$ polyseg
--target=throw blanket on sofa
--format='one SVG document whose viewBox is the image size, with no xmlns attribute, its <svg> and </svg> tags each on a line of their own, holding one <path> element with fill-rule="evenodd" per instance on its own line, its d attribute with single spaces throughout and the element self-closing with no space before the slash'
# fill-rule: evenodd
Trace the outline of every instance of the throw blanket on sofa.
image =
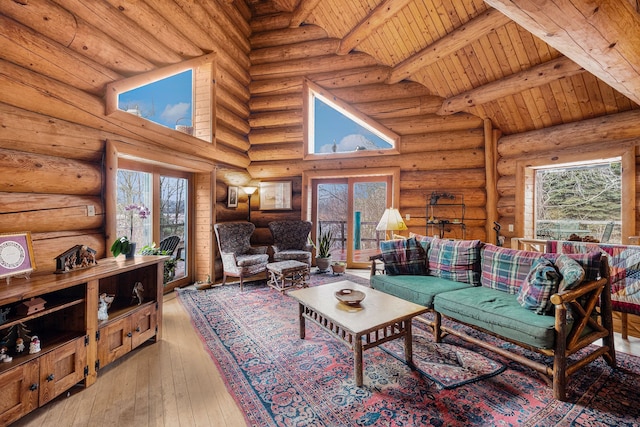
<svg viewBox="0 0 640 427">
<path fill-rule="evenodd" d="M 586 253 L 598 249 L 607 255 L 609 259 L 612 300 L 612 308 L 617 311 L 640 315 L 640 246 L 569 241 L 548 241 L 546 251 L 553 253 Z"/>
</svg>

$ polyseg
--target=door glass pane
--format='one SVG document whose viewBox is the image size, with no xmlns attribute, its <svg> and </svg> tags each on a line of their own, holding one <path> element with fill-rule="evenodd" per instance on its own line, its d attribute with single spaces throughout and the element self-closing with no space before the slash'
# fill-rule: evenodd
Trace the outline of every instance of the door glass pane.
<svg viewBox="0 0 640 427">
<path fill-rule="evenodd" d="M 368 262 L 370 256 L 375 254 L 379 245 L 379 239 L 376 231 L 376 227 L 385 210 L 387 203 L 387 186 L 386 182 L 356 182 L 354 185 L 353 198 L 354 209 L 353 228 L 353 262 Z"/>
<path fill-rule="evenodd" d="M 151 174 L 148 173 L 119 169 L 117 176 L 117 237 L 125 236 L 129 238 L 132 243 L 136 243 L 136 250 L 138 251 L 144 246 L 152 243 L 152 218 L 153 212 L 150 211 L 151 201 Z"/>
<path fill-rule="evenodd" d="M 348 188 L 347 184 L 337 183 L 323 183 L 318 185 L 317 198 L 317 207 L 318 205 L 317 220 L 318 226 L 317 235 L 330 229 L 333 235 L 332 257 L 332 261 L 346 261 L 347 225 L 348 201 Z"/>
<path fill-rule="evenodd" d="M 180 239 L 178 245 L 173 250 L 172 255 L 176 260 L 175 277 L 170 278 L 171 280 L 181 278 L 186 275 L 186 271 L 185 267 L 187 258 L 187 233 L 188 227 L 187 220 L 188 180 L 183 178 L 177 178 L 165 176 L 160 176 L 160 191 L 161 195 L 160 204 L 160 241 L 172 236 L 178 236 Z"/>
</svg>

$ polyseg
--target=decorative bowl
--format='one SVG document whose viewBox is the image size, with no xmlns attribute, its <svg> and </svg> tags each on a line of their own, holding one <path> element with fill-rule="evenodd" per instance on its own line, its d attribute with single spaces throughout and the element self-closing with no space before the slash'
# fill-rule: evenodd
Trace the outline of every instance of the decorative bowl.
<svg viewBox="0 0 640 427">
<path fill-rule="evenodd" d="M 342 289 L 335 292 L 335 297 L 343 303 L 350 305 L 357 305 L 366 298 L 366 293 L 357 290 L 351 289 Z"/>
</svg>

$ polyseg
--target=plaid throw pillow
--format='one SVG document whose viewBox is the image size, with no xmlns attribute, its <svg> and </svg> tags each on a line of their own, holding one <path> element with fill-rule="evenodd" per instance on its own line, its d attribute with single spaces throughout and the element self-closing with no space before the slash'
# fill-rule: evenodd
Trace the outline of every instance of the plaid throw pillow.
<svg viewBox="0 0 640 427">
<path fill-rule="evenodd" d="M 485 245 L 482 250 L 481 255 L 482 270 L 481 281 L 482 286 L 499 290 L 513 294 L 517 294 L 522 284 L 531 270 L 533 263 L 542 257 L 542 253 L 504 248 L 493 245 Z"/>
<path fill-rule="evenodd" d="M 600 279 L 600 269 L 602 253 L 598 249 L 587 253 L 579 253 L 561 254 L 547 253 L 544 256 L 556 264 L 558 258 L 562 255 L 564 255 L 578 262 L 584 270 L 585 274 L 584 281 L 592 281 Z"/>
<path fill-rule="evenodd" d="M 480 284 L 480 250 L 482 243 L 478 240 L 465 240 L 453 241 L 442 239 L 432 239 L 428 255 L 429 270 L 429 274 L 438 277 L 459 282 L 472 284 L 476 286 Z"/>
<path fill-rule="evenodd" d="M 380 242 L 380 248 L 387 275 L 426 275 L 426 253 L 421 244 L 418 243 L 414 237 L 408 239 L 401 239 L 385 241 Z"/>
<path fill-rule="evenodd" d="M 552 262 L 545 258 L 539 258 L 534 263 L 518 293 L 517 298 L 518 302 L 524 307 L 531 310 L 540 315 L 548 313 L 553 307 L 550 301 L 550 296 L 557 290 L 560 279 L 560 274 L 556 270 Z"/>
<path fill-rule="evenodd" d="M 585 276 L 585 271 L 579 263 L 565 254 L 560 254 L 556 260 L 555 264 L 559 271 L 562 277 L 558 289 L 559 291 L 568 290 L 578 287 L 582 282 Z"/>
</svg>

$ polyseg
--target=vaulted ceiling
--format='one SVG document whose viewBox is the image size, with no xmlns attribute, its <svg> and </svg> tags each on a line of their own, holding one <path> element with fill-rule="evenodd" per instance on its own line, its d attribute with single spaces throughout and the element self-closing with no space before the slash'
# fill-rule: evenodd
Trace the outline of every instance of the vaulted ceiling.
<svg viewBox="0 0 640 427">
<path fill-rule="evenodd" d="M 637 109 L 640 101 L 640 17 L 636 0 L 324 0 L 247 0 L 254 21 L 276 14 L 289 14 L 290 26 L 315 25 L 324 29 L 329 37 L 341 40 L 338 55 L 359 51 L 371 55 L 380 64 L 390 67 L 387 83 L 394 83 L 405 79 L 421 83 L 433 94 L 444 99 L 439 114 L 451 114 L 461 111 L 488 118 L 506 135 Z"/>
</svg>

